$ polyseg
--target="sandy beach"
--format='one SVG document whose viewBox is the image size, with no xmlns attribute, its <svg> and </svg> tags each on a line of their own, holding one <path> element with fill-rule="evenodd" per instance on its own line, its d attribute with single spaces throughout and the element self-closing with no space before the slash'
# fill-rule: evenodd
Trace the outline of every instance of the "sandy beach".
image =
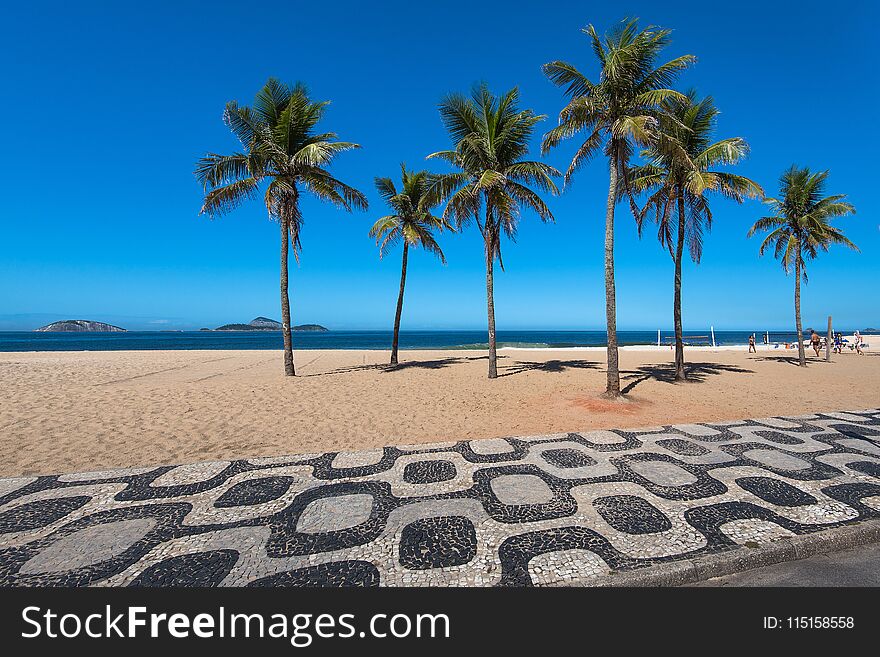
<svg viewBox="0 0 880 657">
<path fill-rule="evenodd" d="M 387 351 L 297 351 L 298 377 L 282 377 L 280 351 L 169 351 L 0 353 L 0 465 L 0 477 L 207 460 L 360 449 L 386 445 L 729 419 L 880 406 L 880 353 L 860 357 L 847 352 L 828 364 L 812 358 L 806 371 L 795 366 L 796 353 L 766 351 L 750 355 L 741 350 L 689 349 L 691 382 L 673 385 L 670 351 L 621 350 L 621 369 L 628 402 L 611 402 L 600 398 L 605 379 L 603 350 L 505 350 L 500 353 L 498 380 L 486 380 L 486 356 L 478 351 L 404 351 L 398 369 L 386 368 Z"/>
</svg>

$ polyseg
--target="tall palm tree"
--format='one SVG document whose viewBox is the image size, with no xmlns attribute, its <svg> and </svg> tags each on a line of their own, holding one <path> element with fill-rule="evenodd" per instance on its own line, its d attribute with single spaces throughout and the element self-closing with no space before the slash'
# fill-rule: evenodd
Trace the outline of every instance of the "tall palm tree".
<svg viewBox="0 0 880 657">
<path fill-rule="evenodd" d="M 773 246 L 775 258 L 780 259 L 785 273 L 795 270 L 795 316 L 800 366 L 806 366 L 801 319 L 800 302 L 801 278 L 807 283 L 806 261 L 815 258 L 820 251 L 827 251 L 832 244 L 840 244 L 858 251 L 857 247 L 838 229 L 829 224 L 832 218 L 855 214 L 854 206 L 845 201 L 846 195 L 823 196 L 829 171 L 813 173 L 806 167 L 802 168 L 792 165 L 780 178 L 780 199 L 770 197 L 765 201 L 772 209 L 773 215 L 760 218 L 749 230 L 749 238 L 760 231 L 771 231 L 763 240 L 759 252 L 762 256 L 768 247 Z"/>
<path fill-rule="evenodd" d="M 303 221 L 299 206 L 300 194 L 305 191 L 348 211 L 367 208 L 367 200 L 362 193 L 333 177 L 326 168 L 339 153 L 360 147 L 355 143 L 338 141 L 335 132 L 317 132 L 317 126 L 329 102 L 315 102 L 310 99 L 306 87 L 299 83 L 291 87 L 271 77 L 258 92 L 251 107 L 239 105 L 235 100 L 227 103 L 222 119 L 240 142 L 243 150 L 227 155 L 209 153 L 198 161 L 195 174 L 206 193 L 201 213 L 213 217 L 231 212 L 246 199 L 254 199 L 265 182 L 264 200 L 270 219 L 279 221 L 281 232 L 281 256 L 280 287 L 285 376 L 295 376 L 292 346 L 290 308 L 288 290 L 288 256 L 291 246 L 297 260 L 300 247 L 300 233 Z"/>
<path fill-rule="evenodd" d="M 390 365 L 398 364 L 399 331 L 403 304 L 406 279 L 409 247 L 421 247 L 433 254 L 445 265 L 445 257 L 433 234 L 434 230 L 441 230 L 450 227 L 446 220 L 431 213 L 432 206 L 426 197 L 428 182 L 428 173 L 424 171 L 408 171 L 405 164 L 401 164 L 401 189 L 399 193 L 392 179 L 385 177 L 376 177 L 375 184 L 380 195 L 392 209 L 394 213 L 379 218 L 370 229 L 370 236 L 376 239 L 380 249 L 380 257 L 384 256 L 389 248 L 399 241 L 403 241 L 401 277 L 394 324 Z"/>
<path fill-rule="evenodd" d="M 723 171 L 714 170 L 715 166 L 736 164 L 748 154 L 748 144 L 740 137 L 727 138 L 713 143 L 712 138 L 719 112 L 711 96 L 698 100 L 694 91 L 689 91 L 685 98 L 670 98 L 662 104 L 663 113 L 660 117 L 660 138 L 643 153 L 649 163 L 629 169 L 627 177 L 632 191 L 651 193 L 636 220 L 641 235 L 646 214 L 652 209 L 658 228 L 658 239 L 669 251 L 674 263 L 675 380 L 685 380 L 681 308 L 682 266 L 685 241 L 693 262 L 700 263 L 704 229 L 711 229 L 712 215 L 707 194 L 716 193 L 740 203 L 746 198 L 763 197 L 763 188 L 748 178 Z M 620 196 L 626 192 L 622 183 L 619 187 Z M 677 210 L 677 220 L 672 220 L 674 206 Z"/>
<path fill-rule="evenodd" d="M 620 383 L 616 326 L 616 298 L 614 268 L 614 219 L 618 178 L 625 177 L 628 163 L 636 147 L 649 145 L 657 139 L 661 103 L 672 98 L 680 98 L 681 94 L 669 88 L 677 74 L 695 61 L 693 55 L 685 55 L 656 66 L 656 61 L 660 53 L 669 43 L 670 30 L 650 26 L 640 31 L 636 19 L 622 21 L 605 37 L 600 37 L 591 24 L 582 30 L 591 40 L 592 49 L 600 64 L 599 78 L 595 83 L 571 64 L 563 61 L 554 61 L 543 65 L 544 74 L 555 84 L 564 88 L 569 101 L 560 113 L 558 126 L 545 135 L 542 146 L 544 154 L 578 132 L 588 135 L 575 154 L 565 176 L 565 185 L 569 184 L 573 175 L 601 148 L 608 159 L 610 176 L 605 219 L 605 269 L 607 348 L 607 376 L 606 395 L 616 397 L 620 395 Z M 630 196 L 633 212 L 638 212 Z"/>
<path fill-rule="evenodd" d="M 428 158 L 443 159 L 459 171 L 431 176 L 429 195 L 430 201 L 447 202 L 443 217 L 452 219 L 459 228 L 474 220 L 484 240 L 486 271 L 488 332 L 488 378 L 497 378 L 497 365 L 494 296 L 494 263 L 497 258 L 503 270 L 501 251 L 501 234 L 515 238 L 519 216 L 523 208 L 533 210 L 543 222 L 553 221 L 552 213 L 540 196 L 529 185 L 553 194 L 559 193 L 552 178 L 561 175 L 556 169 L 542 162 L 525 160 L 535 125 L 546 117 L 518 107 L 519 91 L 515 88 L 497 97 L 483 84 L 475 88 L 470 99 L 460 94 L 449 95 L 439 104 L 441 118 L 454 144 L 454 149 L 430 154 Z"/>
</svg>

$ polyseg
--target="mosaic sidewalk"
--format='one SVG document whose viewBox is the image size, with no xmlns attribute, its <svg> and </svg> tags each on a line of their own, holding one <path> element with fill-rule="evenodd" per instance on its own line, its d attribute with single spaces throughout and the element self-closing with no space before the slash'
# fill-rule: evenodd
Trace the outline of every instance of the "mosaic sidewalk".
<svg viewBox="0 0 880 657">
<path fill-rule="evenodd" d="M 381 450 L 255 459 L 0 480 L 0 585 L 281 586 L 535 585 L 598 581 L 608 574 L 722 551 L 766 545 L 776 540 L 880 517 L 880 409 L 793 417 L 394 447 Z"/>
</svg>

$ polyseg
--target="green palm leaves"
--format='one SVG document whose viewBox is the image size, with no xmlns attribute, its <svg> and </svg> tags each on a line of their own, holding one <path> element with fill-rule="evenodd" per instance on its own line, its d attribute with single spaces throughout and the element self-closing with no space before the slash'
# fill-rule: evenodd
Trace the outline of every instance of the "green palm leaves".
<svg viewBox="0 0 880 657">
<path fill-rule="evenodd" d="M 484 84 L 474 89 L 470 98 L 457 94 L 449 95 L 440 105 L 441 118 L 453 143 L 453 149 L 434 153 L 427 157 L 445 161 L 455 168 L 456 172 L 431 176 L 428 195 L 429 202 L 447 202 L 443 215 L 460 228 L 473 221 L 477 224 L 485 241 L 489 361 L 488 377 L 497 377 L 495 332 L 493 267 L 496 258 L 503 267 L 501 256 L 501 234 L 514 238 L 522 208 L 534 211 L 542 221 L 553 221 L 553 214 L 533 187 L 544 192 L 559 193 L 552 178 L 560 175 L 556 169 L 542 162 L 527 160 L 530 140 L 536 125 L 546 117 L 518 108 L 519 94 L 515 88 L 497 97 Z"/>
<path fill-rule="evenodd" d="M 531 209 L 544 221 L 553 221 L 552 213 L 540 196 L 531 187 L 554 194 L 559 192 L 552 178 L 560 175 L 556 169 L 542 162 L 525 160 L 535 125 L 547 117 L 518 108 L 519 92 L 513 89 L 496 98 L 484 84 L 473 90 L 471 99 L 459 94 L 449 95 L 440 105 L 441 118 L 454 144 L 454 150 L 435 152 L 427 158 L 444 160 L 456 168 L 456 173 L 432 175 L 429 196 L 432 201 L 448 203 L 443 215 L 462 227 L 475 220 L 485 239 L 492 258 L 501 258 L 501 233 L 514 239 L 521 208 Z"/>
<path fill-rule="evenodd" d="M 807 281 L 806 261 L 817 257 L 820 251 L 827 251 L 832 244 L 839 244 L 858 251 L 856 246 L 838 229 L 830 224 L 832 219 L 855 213 L 855 208 L 845 200 L 845 195 L 823 196 L 829 171 L 812 173 L 809 168 L 799 168 L 793 164 L 780 178 L 780 199 L 770 197 L 765 201 L 771 208 L 774 214 L 760 218 L 749 230 L 749 238 L 759 232 L 771 231 L 763 240 L 759 250 L 761 256 L 771 247 L 787 273 L 796 270 Z"/>
<path fill-rule="evenodd" d="M 433 233 L 451 227 L 444 217 L 436 217 L 431 211 L 435 203 L 429 198 L 428 189 L 429 176 L 426 171 L 410 172 L 403 163 L 401 169 L 401 188 L 399 192 L 391 178 L 375 178 L 376 190 L 394 212 L 377 220 L 370 230 L 370 236 L 375 238 L 380 248 L 380 256 L 384 256 L 392 245 L 403 241 L 400 287 L 394 323 L 390 364 L 398 365 L 399 333 L 406 280 L 409 246 L 420 247 L 433 254 L 445 264 L 445 257 Z"/>
<path fill-rule="evenodd" d="M 746 198 L 762 197 L 763 191 L 759 185 L 746 177 L 713 169 L 718 166 L 736 164 L 748 154 L 748 143 L 738 137 L 712 142 L 718 111 L 711 96 L 698 101 L 694 90 L 685 95 L 666 99 L 660 105 L 658 137 L 643 154 L 647 164 L 630 168 L 625 178 L 626 184 L 619 184 L 618 195 L 622 196 L 628 192 L 649 194 L 644 207 L 635 214 L 641 236 L 646 215 L 653 213 L 660 243 L 668 249 L 674 261 L 674 298 L 673 311 L 675 338 L 675 380 L 685 380 L 683 333 L 681 311 L 682 261 L 685 242 L 693 260 L 699 262 L 702 254 L 703 230 L 711 227 L 712 215 L 708 197 L 709 193 L 716 193 L 740 203 Z"/>
<path fill-rule="evenodd" d="M 737 137 L 711 142 L 719 112 L 711 96 L 699 100 L 692 89 L 685 96 L 664 101 L 661 106 L 659 138 L 644 152 L 647 164 L 630 168 L 627 178 L 632 191 L 649 193 L 644 206 L 636 217 L 640 234 L 647 216 L 652 212 L 658 228 L 658 239 L 675 258 L 675 239 L 680 225 L 674 219 L 674 209 L 679 198 L 684 202 L 683 235 L 695 263 L 701 260 L 704 228 L 711 228 L 712 216 L 708 195 L 714 193 L 741 203 L 747 198 L 760 198 L 764 196 L 761 186 L 747 177 L 715 169 L 715 167 L 736 164 L 748 155 L 749 147 L 744 139 Z"/>
<path fill-rule="evenodd" d="M 296 254 L 299 247 L 299 236 L 302 220 L 298 206 L 299 195 L 303 189 L 345 210 L 366 209 L 368 201 L 362 193 L 333 177 L 326 168 L 339 153 L 360 147 L 355 143 L 338 141 L 335 133 L 318 133 L 316 129 L 329 103 L 311 101 L 306 88 L 300 82 L 291 87 L 271 77 L 257 94 L 251 107 L 239 105 L 235 100 L 227 103 L 223 117 L 225 123 L 240 142 L 244 150 L 228 155 L 210 153 L 198 161 L 195 175 L 206 191 L 201 213 L 214 217 L 231 212 L 244 200 L 255 197 L 261 182 L 267 182 L 264 201 L 270 217 L 277 220 L 287 220 Z"/>
<path fill-rule="evenodd" d="M 801 291 L 801 279 L 807 280 L 806 261 L 816 258 L 820 251 L 827 251 L 832 244 L 840 244 L 858 251 L 856 246 L 838 229 L 830 224 L 832 219 L 855 213 L 855 208 L 845 200 L 845 195 L 824 196 L 828 171 L 812 173 L 808 167 L 800 168 L 794 165 L 783 173 L 780 180 L 780 199 L 770 197 L 765 201 L 771 208 L 774 214 L 760 218 L 749 231 L 749 238 L 758 232 L 769 231 L 758 250 L 762 256 L 768 248 L 773 248 L 775 257 L 780 260 L 785 273 L 795 272 L 795 314 L 800 366 L 806 365 L 800 309 Z"/>
<path fill-rule="evenodd" d="M 434 235 L 434 231 L 452 228 L 447 220 L 431 213 L 432 206 L 427 197 L 429 174 L 425 171 L 409 171 L 403 163 L 401 169 L 401 188 L 399 192 L 391 178 L 375 178 L 375 185 L 379 194 L 394 212 L 377 220 L 369 231 L 370 237 L 376 239 L 380 249 L 380 255 L 384 256 L 391 247 L 402 241 L 406 242 L 408 246 L 420 247 L 433 254 L 445 264 L 445 257 Z"/>
<path fill-rule="evenodd" d="M 606 324 L 608 339 L 606 396 L 615 397 L 621 395 L 616 328 L 616 294 L 614 268 L 614 216 L 618 185 L 627 190 L 633 212 L 638 215 L 628 178 L 628 164 L 636 148 L 654 145 L 660 138 L 660 120 L 663 102 L 682 98 L 682 94 L 670 88 L 678 73 L 696 61 L 692 55 L 684 55 L 657 66 L 660 53 L 669 43 L 670 31 L 651 26 L 641 31 L 636 20 L 626 20 L 602 38 L 591 25 L 584 29 L 600 68 L 599 75 L 595 82 L 567 61 L 553 61 L 544 65 L 543 70 L 552 83 L 563 88 L 568 102 L 559 114 L 559 125 L 544 136 L 542 150 L 544 154 L 565 140 L 581 134 L 586 136 L 577 150 L 565 174 L 566 186 L 570 183 L 573 175 L 602 148 L 609 161 L 609 186 L 605 222 L 605 262 Z"/>
<path fill-rule="evenodd" d="M 544 136 L 542 150 L 546 153 L 566 139 L 583 133 L 586 137 L 575 154 L 565 174 L 566 185 L 570 182 L 574 173 L 590 160 L 603 145 L 605 153 L 620 165 L 628 161 L 637 146 L 647 146 L 657 138 L 661 103 L 673 98 L 680 98 L 682 94 L 670 88 L 678 73 L 697 61 L 691 54 L 678 57 L 658 66 L 655 62 L 663 49 L 669 44 L 671 31 L 651 26 L 639 31 L 637 19 L 623 21 L 605 36 L 600 36 L 591 24 L 581 31 L 589 37 L 592 50 L 600 65 L 599 78 L 594 82 L 567 61 L 552 61 L 543 66 L 544 73 L 552 83 L 563 88 L 568 102 L 559 114 L 559 125 Z"/>
<path fill-rule="evenodd" d="M 300 235 L 303 219 L 299 206 L 300 193 L 306 191 L 345 210 L 366 209 L 368 201 L 362 193 L 333 177 L 327 168 L 339 153 L 360 147 L 354 143 L 338 141 L 335 133 L 317 131 L 328 103 L 311 101 L 303 84 L 289 86 L 271 77 L 257 94 L 251 107 L 243 106 L 234 101 L 228 102 L 222 119 L 239 141 L 243 150 L 227 155 L 209 153 L 197 162 L 195 175 L 206 193 L 201 213 L 213 217 L 231 212 L 245 200 L 256 198 L 261 187 L 265 186 L 264 201 L 269 216 L 281 224 L 281 304 L 284 345 L 285 375 L 295 375 L 292 349 L 288 289 L 288 252 L 290 243 L 297 258 L 300 247 Z"/>
</svg>

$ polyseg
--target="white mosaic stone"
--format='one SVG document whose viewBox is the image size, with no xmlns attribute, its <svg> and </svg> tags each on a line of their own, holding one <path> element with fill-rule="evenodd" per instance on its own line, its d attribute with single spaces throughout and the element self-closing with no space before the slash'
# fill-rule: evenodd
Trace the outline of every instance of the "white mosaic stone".
<svg viewBox="0 0 880 657">
<path fill-rule="evenodd" d="M 880 496 L 872 496 L 870 497 L 864 498 L 860 501 L 864 504 L 877 511 L 880 511 Z"/>
<path fill-rule="evenodd" d="M 757 519 L 744 519 L 740 520 L 734 520 L 721 525 L 720 530 L 732 540 L 742 545 L 752 543 L 763 545 L 777 540 L 794 536 L 792 532 L 774 523 Z"/>
<path fill-rule="evenodd" d="M 318 499 L 313 501 L 304 509 L 297 522 L 296 531 L 306 533 L 319 533 L 337 531 L 354 527 L 366 521 L 370 516 L 373 504 L 373 497 L 368 494 L 353 494 Z"/>
<path fill-rule="evenodd" d="M 551 501 L 554 496 L 552 491 L 540 477 L 528 474 L 507 474 L 492 478 L 490 486 L 495 495 L 502 504 L 513 505 L 544 504 Z"/>
<path fill-rule="evenodd" d="M 0 479 L 0 496 L 2 496 L 22 488 L 36 480 L 36 477 L 23 477 L 19 478 L 10 478 Z"/>
<path fill-rule="evenodd" d="M 145 536 L 155 525 L 154 518 L 142 518 L 102 524 L 86 528 L 64 537 L 53 543 L 25 563 L 19 571 L 23 574 L 35 574 L 61 572 L 94 564 L 111 558 L 123 552 Z"/>
<path fill-rule="evenodd" d="M 79 482 L 83 481 L 108 479 L 143 474 L 156 470 L 156 466 L 145 467 L 104 470 L 62 475 L 58 477 L 58 481 L 69 482 Z"/>
<path fill-rule="evenodd" d="M 581 432 L 580 435 L 590 442 L 596 444 L 609 445 L 622 443 L 626 442 L 626 438 L 611 431 L 603 430 Z"/>
<path fill-rule="evenodd" d="M 855 438 L 844 438 L 836 440 L 838 443 L 850 449 L 856 450 L 880 456 L 880 446 L 867 440 Z"/>
<path fill-rule="evenodd" d="M 154 480 L 150 485 L 154 487 L 171 486 L 193 484 L 208 480 L 217 475 L 230 465 L 229 461 L 218 461 L 216 462 L 206 462 L 179 466 L 170 470 Z"/>
<path fill-rule="evenodd" d="M 338 453 L 331 463 L 331 467 L 339 469 L 353 468 L 374 465 L 378 463 L 382 460 L 385 451 L 380 448 L 356 452 L 342 452 Z"/>
<path fill-rule="evenodd" d="M 7 497 L 0 509 L 0 546 L 9 563 L 0 572 L 0 586 L 168 584 L 241 586 L 267 576 L 273 584 L 423 586 L 559 585 L 601 583 L 612 571 L 601 555 L 625 569 L 712 553 L 718 548 L 700 518 L 713 518 L 743 551 L 793 535 L 778 524 L 756 519 L 768 512 L 798 533 L 823 532 L 854 521 L 873 521 L 880 509 L 880 492 L 870 464 L 880 462 L 880 440 L 858 438 L 837 427 L 843 422 L 877 430 L 879 417 L 854 411 L 810 418 L 806 424 L 793 418 L 714 423 L 731 427 L 723 435 L 703 425 L 583 433 L 597 448 L 584 445 L 575 433 L 519 438 L 469 442 L 477 456 L 457 442 L 435 443 L 388 451 L 389 464 L 380 450 L 332 455 L 336 471 L 328 471 L 329 456 L 311 454 L 250 459 L 251 470 L 223 474 L 229 462 L 192 464 L 171 468 L 150 488 L 140 487 L 135 469 L 0 481 L 0 495 Z M 165 532 L 150 532 L 157 519 L 141 518 L 143 505 L 160 515 Z M 710 451 L 692 456 L 685 442 Z M 205 485 L 177 490 L 168 487 L 201 482 Z M 798 439 L 782 446 L 778 433 Z M 501 567 L 499 553 L 506 544 L 506 568 Z M 739 445 L 750 443 L 743 462 Z M 69 529 L 80 524 L 91 525 L 72 534 Z M 35 484 L 29 492 L 19 490 L 26 483 Z M 753 517 L 724 521 L 744 513 Z"/>
<path fill-rule="evenodd" d="M 595 578 L 609 574 L 611 570 L 607 563 L 598 555 L 588 550 L 580 549 L 569 549 L 541 554 L 529 560 L 528 567 L 532 580 L 536 585 L 557 584 L 564 584 L 579 580 Z"/>
<path fill-rule="evenodd" d="M 780 451 L 768 449 L 755 449 L 744 452 L 744 456 L 770 467 L 786 470 L 800 470 L 809 469 L 811 466 L 809 462 L 799 458 Z"/>
<path fill-rule="evenodd" d="M 697 482 L 697 478 L 691 473 L 677 465 L 664 461 L 633 461 L 628 464 L 630 468 L 643 477 L 656 484 L 662 486 L 683 486 L 693 484 Z"/>
<path fill-rule="evenodd" d="M 470 446 L 474 453 L 481 455 L 492 455 L 506 453 L 514 451 L 514 447 L 506 440 L 502 439 L 489 439 L 485 440 L 474 440 L 469 442 Z"/>
<path fill-rule="evenodd" d="M 702 436 L 715 436 L 720 433 L 718 430 L 698 424 L 677 424 L 672 426 L 672 428 L 680 432 L 690 435 L 699 437 Z"/>
</svg>

